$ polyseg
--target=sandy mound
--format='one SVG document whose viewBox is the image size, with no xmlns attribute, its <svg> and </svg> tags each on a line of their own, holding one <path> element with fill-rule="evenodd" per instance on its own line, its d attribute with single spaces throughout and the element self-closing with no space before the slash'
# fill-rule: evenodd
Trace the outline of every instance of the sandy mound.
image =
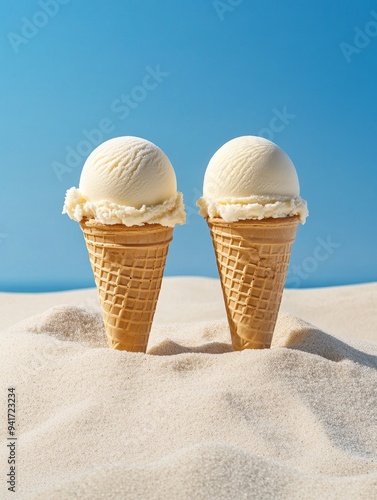
<svg viewBox="0 0 377 500">
<path fill-rule="evenodd" d="M 17 498 L 64 499 L 141 499 L 340 498 L 377 498 L 377 345 L 338 339 L 294 316 L 280 314 L 272 350 L 231 352 L 226 320 L 193 323 L 155 324 L 148 355 L 108 350 L 99 313 L 84 307 L 58 306 L 25 320 L 0 334 L 1 369 L 0 376 L 2 387 L 13 385 L 17 388 Z"/>
</svg>

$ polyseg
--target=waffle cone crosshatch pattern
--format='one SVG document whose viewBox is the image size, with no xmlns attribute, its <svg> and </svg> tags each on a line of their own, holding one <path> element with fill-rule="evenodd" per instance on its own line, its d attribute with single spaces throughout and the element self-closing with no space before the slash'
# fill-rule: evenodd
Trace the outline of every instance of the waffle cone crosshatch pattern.
<svg viewBox="0 0 377 500">
<path fill-rule="evenodd" d="M 257 349 L 270 347 L 273 333 L 281 300 L 291 253 L 291 246 L 294 241 L 299 220 L 296 216 L 282 219 L 267 219 L 260 221 L 243 221 L 227 223 L 220 219 L 208 219 L 207 221 L 211 232 L 232 340 L 233 348 L 238 351 L 247 348 Z"/>
<path fill-rule="evenodd" d="M 110 348 L 139 352 L 146 352 L 148 340 L 160 290 L 169 245 L 172 239 L 173 229 L 155 224 L 151 225 L 127 227 L 123 225 L 105 225 L 86 220 L 81 223 L 96 284 L 100 299 L 104 324 Z"/>
</svg>

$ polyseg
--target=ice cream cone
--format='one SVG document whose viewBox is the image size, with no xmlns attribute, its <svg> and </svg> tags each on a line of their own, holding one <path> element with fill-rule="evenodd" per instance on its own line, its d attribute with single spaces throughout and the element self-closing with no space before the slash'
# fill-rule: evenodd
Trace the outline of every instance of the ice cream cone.
<svg viewBox="0 0 377 500">
<path fill-rule="evenodd" d="M 299 220 L 297 216 L 281 218 L 271 218 L 259 220 L 246 220 L 235 222 L 226 222 L 219 218 L 207 219 L 213 241 L 232 340 L 234 350 L 270 348 L 280 304 L 290 257 L 291 247 L 295 237 Z"/>
<path fill-rule="evenodd" d="M 155 224 L 149 224 L 129 227 L 122 224 L 107 225 L 96 222 L 92 220 L 84 219 L 80 223 L 85 239 L 96 284 L 99 294 L 105 328 L 108 339 L 109 346 L 114 349 L 138 352 L 146 352 L 148 340 L 160 290 L 169 244 L 172 239 L 173 228 Z"/>
</svg>

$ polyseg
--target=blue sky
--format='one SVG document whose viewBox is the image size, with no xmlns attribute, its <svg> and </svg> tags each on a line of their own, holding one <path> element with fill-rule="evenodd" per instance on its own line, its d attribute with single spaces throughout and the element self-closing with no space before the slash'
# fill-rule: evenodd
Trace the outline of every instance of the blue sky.
<svg viewBox="0 0 377 500">
<path fill-rule="evenodd" d="M 169 252 L 166 275 L 218 276 L 208 229 L 203 219 L 197 215 L 195 200 L 200 196 L 205 168 L 211 156 L 225 142 L 239 135 L 263 135 L 273 140 L 291 156 L 299 174 L 302 196 L 308 201 L 310 215 L 305 226 L 301 226 L 293 250 L 287 286 L 308 287 L 377 281 L 375 203 L 377 180 L 377 98 L 377 2 L 362 0 L 341 3 L 299 1 L 203 0 L 179 1 L 63 0 L 1 2 L 0 99 L 1 174 L 0 193 L 0 291 L 50 291 L 95 285 L 79 225 L 61 214 L 65 190 L 77 184 L 87 151 L 100 141 L 119 135 L 137 135 L 153 141 L 169 156 L 176 171 L 180 190 L 184 193 L 188 216 L 187 226 L 177 227 Z M 155 74 L 155 89 L 143 88 L 147 73 Z"/>
</svg>

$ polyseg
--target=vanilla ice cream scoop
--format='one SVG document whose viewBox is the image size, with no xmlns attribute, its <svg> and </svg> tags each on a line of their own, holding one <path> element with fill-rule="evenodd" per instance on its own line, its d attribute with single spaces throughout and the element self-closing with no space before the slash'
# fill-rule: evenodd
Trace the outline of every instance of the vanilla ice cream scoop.
<svg viewBox="0 0 377 500">
<path fill-rule="evenodd" d="M 167 156 L 155 145 L 151 142 L 137 137 L 125 136 L 111 139 L 103 143 L 93 151 L 85 162 L 81 175 L 78 189 L 74 187 L 67 191 L 63 212 L 68 214 L 73 220 L 80 221 L 84 218 L 93 219 L 104 224 L 142 225 L 146 223 L 156 223 L 172 227 L 176 224 L 184 224 L 185 216 L 182 194 L 177 192 L 177 184 L 174 170 Z"/>
<path fill-rule="evenodd" d="M 306 202 L 300 198 L 300 191 L 298 178 L 295 167 L 287 154 L 274 143 L 261 137 L 251 136 L 243 136 L 229 141 L 218 150 L 210 160 L 205 174 L 203 188 L 203 196 L 198 201 L 201 216 L 213 218 L 219 217 L 228 222 L 241 220 L 285 217 L 297 215 L 303 224 L 308 214 Z"/>
</svg>

